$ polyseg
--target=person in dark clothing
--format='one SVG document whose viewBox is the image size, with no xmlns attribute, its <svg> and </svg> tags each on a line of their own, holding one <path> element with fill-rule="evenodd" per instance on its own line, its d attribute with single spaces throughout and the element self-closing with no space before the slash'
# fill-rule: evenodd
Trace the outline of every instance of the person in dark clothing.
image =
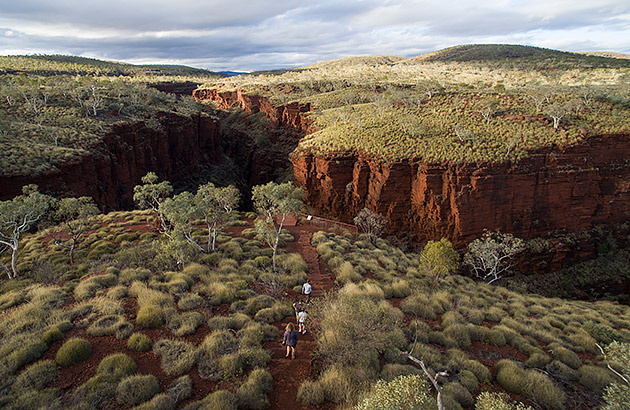
<svg viewBox="0 0 630 410">
<path fill-rule="evenodd" d="M 282 345 L 286 345 L 287 349 L 285 357 L 289 357 L 289 354 L 291 354 L 291 359 L 295 359 L 295 348 L 297 344 L 298 339 L 298 335 L 294 328 L 293 323 L 288 323 L 285 329 Z"/>
</svg>

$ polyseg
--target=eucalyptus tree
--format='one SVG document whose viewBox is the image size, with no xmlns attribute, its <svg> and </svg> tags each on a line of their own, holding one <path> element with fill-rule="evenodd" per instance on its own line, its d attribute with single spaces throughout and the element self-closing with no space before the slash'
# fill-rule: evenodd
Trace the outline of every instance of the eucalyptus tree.
<svg viewBox="0 0 630 410">
<path fill-rule="evenodd" d="M 74 251 L 83 241 L 84 237 L 91 225 L 92 221 L 92 217 L 98 215 L 100 212 L 93 199 L 94 198 L 84 196 L 77 198 L 64 198 L 59 201 L 55 214 L 56 220 L 60 222 L 59 226 L 51 229 L 49 234 L 52 238 L 55 244 L 68 250 L 71 264 L 74 262 Z"/>
<path fill-rule="evenodd" d="M 254 186 L 252 190 L 252 199 L 256 210 L 262 216 L 255 223 L 255 227 L 257 231 L 263 238 L 273 251 L 272 261 L 272 265 L 274 272 L 276 269 L 276 257 L 281 231 L 287 216 L 298 214 L 303 208 L 304 190 L 293 186 L 290 182 L 279 184 L 272 182 L 262 185 Z"/>
<path fill-rule="evenodd" d="M 164 233 L 168 228 L 168 223 L 160 209 L 162 202 L 172 194 L 173 188 L 169 181 L 158 182 L 160 178 L 153 172 L 148 172 L 145 176 L 141 178 L 143 185 L 138 185 L 134 187 L 133 201 L 141 208 L 149 208 L 153 210 L 160 224 L 159 230 Z"/>
<path fill-rule="evenodd" d="M 483 236 L 475 240 L 468 245 L 468 251 L 464 256 L 463 263 L 469 267 L 474 275 L 490 283 L 500 279 L 501 275 L 511 268 L 515 256 L 525 249 L 525 241 L 508 233 L 502 233 L 498 232 L 485 232 Z"/>
<path fill-rule="evenodd" d="M 218 232 L 225 223 L 231 219 L 233 209 L 238 205 L 240 197 L 238 189 L 233 186 L 223 187 L 215 187 L 211 182 L 200 187 L 195 195 L 189 192 L 184 192 L 173 197 L 165 199 L 160 205 L 159 209 L 171 228 L 165 232 L 169 237 L 173 234 L 181 235 L 192 245 L 201 252 L 208 253 L 215 250 L 216 238 Z M 207 247 L 203 246 L 193 235 L 195 224 L 199 220 L 203 220 L 208 229 Z"/>
<path fill-rule="evenodd" d="M 354 219 L 355 225 L 368 236 L 369 239 L 373 244 L 378 236 L 379 237 L 383 232 L 387 223 L 387 218 L 380 214 L 374 212 L 367 208 L 363 208 Z"/>
<path fill-rule="evenodd" d="M 21 235 L 25 232 L 29 231 L 33 226 L 39 222 L 50 208 L 52 202 L 52 198 L 46 195 L 39 193 L 37 185 L 28 185 L 23 187 L 23 194 L 15 197 L 11 200 L 4 201 L 0 201 L 0 245 L 2 245 L 3 249 L 11 252 L 11 257 L 10 270 L 1 262 L 2 266 L 10 279 L 18 275 L 17 260 Z"/>
</svg>

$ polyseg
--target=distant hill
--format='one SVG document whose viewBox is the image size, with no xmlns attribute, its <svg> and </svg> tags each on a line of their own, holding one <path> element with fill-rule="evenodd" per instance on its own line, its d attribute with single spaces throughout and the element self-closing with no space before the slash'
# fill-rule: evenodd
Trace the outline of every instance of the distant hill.
<svg viewBox="0 0 630 410">
<path fill-rule="evenodd" d="M 472 44 L 452 47 L 414 57 L 410 60 L 421 62 L 432 62 L 436 61 L 451 62 L 468 62 L 477 61 L 481 62 L 518 60 L 523 61 L 552 63 L 554 65 L 564 65 L 579 64 L 593 67 L 630 66 L 627 61 L 612 53 L 601 53 L 597 52 L 579 53 L 530 46 L 503 44 Z"/>
<path fill-rule="evenodd" d="M 207 79 L 220 78 L 221 74 L 202 69 L 178 65 L 135 65 L 121 62 L 100 60 L 91 58 L 65 55 L 30 55 L 26 56 L 0 56 L 0 73 L 29 73 L 41 75 L 90 75 L 113 76 L 147 76 L 170 77 L 194 77 Z"/>
</svg>

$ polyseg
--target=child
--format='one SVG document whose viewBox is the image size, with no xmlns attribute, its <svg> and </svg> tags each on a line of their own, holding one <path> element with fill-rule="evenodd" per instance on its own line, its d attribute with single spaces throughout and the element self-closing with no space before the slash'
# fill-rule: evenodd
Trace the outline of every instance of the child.
<svg viewBox="0 0 630 410">
<path fill-rule="evenodd" d="M 289 357 L 289 354 L 291 354 L 291 359 L 295 359 L 295 348 L 297 344 L 298 338 L 297 332 L 294 330 L 294 326 L 292 323 L 288 323 L 285 329 L 282 345 L 286 345 L 287 348 L 285 357 Z"/>
<path fill-rule="evenodd" d="M 307 316 L 307 312 L 306 310 L 302 310 L 297 314 L 298 324 L 298 332 L 301 332 L 302 334 L 306 334 L 305 323 Z"/>
<path fill-rule="evenodd" d="M 306 295 L 306 303 L 307 307 L 310 303 L 310 300 L 312 291 L 312 287 L 308 278 L 304 284 L 303 283 L 302 289 L 302 293 Z"/>
</svg>

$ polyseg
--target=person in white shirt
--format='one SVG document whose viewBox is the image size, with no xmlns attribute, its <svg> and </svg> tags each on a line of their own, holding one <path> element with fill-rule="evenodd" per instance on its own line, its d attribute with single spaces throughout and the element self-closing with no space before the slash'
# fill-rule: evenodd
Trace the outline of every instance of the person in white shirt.
<svg viewBox="0 0 630 410">
<path fill-rule="evenodd" d="M 300 312 L 299 312 L 297 316 L 298 318 L 298 332 L 300 332 L 303 334 L 307 333 L 306 332 L 305 323 L 307 316 L 307 312 L 308 311 L 304 310 Z"/>
<path fill-rule="evenodd" d="M 303 283 L 302 289 L 302 293 L 306 295 L 306 304 L 309 305 L 312 291 L 312 287 L 308 278 L 304 284 Z"/>
</svg>

